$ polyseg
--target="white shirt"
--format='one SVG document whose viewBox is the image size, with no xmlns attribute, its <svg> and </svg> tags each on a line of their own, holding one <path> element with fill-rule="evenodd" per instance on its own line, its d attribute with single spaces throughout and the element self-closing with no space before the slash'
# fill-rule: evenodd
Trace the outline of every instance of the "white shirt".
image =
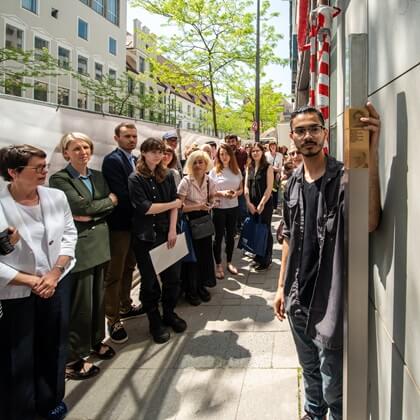
<svg viewBox="0 0 420 420">
<path fill-rule="evenodd" d="M 209 174 L 210 179 L 214 181 L 216 191 L 220 191 L 231 190 L 237 191 L 240 187 L 242 180 L 242 173 L 235 174 L 228 168 L 223 168 L 221 173 L 216 173 L 216 169 L 214 167 Z M 217 208 L 224 209 L 233 208 L 238 206 L 238 197 L 233 198 L 217 197 L 220 201 Z"/>
<path fill-rule="evenodd" d="M 26 206 L 19 203 L 16 203 L 20 215 L 26 226 L 30 226 L 30 233 L 32 241 L 37 250 L 35 257 L 36 266 L 35 271 L 35 275 L 42 276 L 51 270 L 51 269 L 48 257 L 48 247 L 44 222 L 40 204 L 33 206 Z"/>
<path fill-rule="evenodd" d="M 283 161 L 283 155 L 277 151 L 274 157 L 272 155 L 269 151 L 265 153 L 266 158 L 268 163 L 272 165 L 273 167 L 278 169 L 282 167 Z"/>
</svg>

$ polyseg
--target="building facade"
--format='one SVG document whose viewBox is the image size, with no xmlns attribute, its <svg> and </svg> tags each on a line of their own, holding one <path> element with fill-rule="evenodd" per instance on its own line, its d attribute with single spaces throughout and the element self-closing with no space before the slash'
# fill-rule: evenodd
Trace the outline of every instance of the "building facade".
<svg viewBox="0 0 420 420">
<path fill-rule="evenodd" d="M 17 0 L 0 2 L 0 48 L 21 48 L 25 50 L 34 50 L 35 54 L 43 49 L 47 49 L 50 55 L 56 58 L 60 67 L 71 68 L 83 77 L 100 78 L 107 75 L 116 79 L 125 69 L 126 1 L 116 0 Z M 82 88 L 78 80 L 68 75 L 56 77 L 44 77 L 29 81 L 34 86 L 17 92 L 2 92 L 15 94 L 31 99 L 91 110 L 108 111 L 107 104 L 103 105 Z"/>
<path fill-rule="evenodd" d="M 368 417 L 374 420 L 410 420 L 420 417 L 420 359 L 417 354 L 420 343 L 420 330 L 418 326 L 420 302 L 419 261 L 417 254 L 417 240 L 420 235 L 420 225 L 418 214 L 420 203 L 417 182 L 420 177 L 420 171 L 416 153 L 420 121 L 418 117 L 420 76 L 420 29 L 418 22 L 420 15 L 420 2 L 412 0 L 401 1 L 397 0 L 347 0 L 339 3 L 342 13 L 333 20 L 331 36 L 330 87 L 330 151 L 339 158 L 343 160 L 343 145 L 344 109 L 351 104 L 352 81 L 359 80 L 366 87 L 365 98 L 372 102 L 380 114 L 382 125 L 379 152 L 380 184 L 383 213 L 379 229 L 369 236 L 369 293 L 368 354 L 359 355 L 362 361 L 368 359 Z M 309 52 L 299 53 L 295 93 L 297 106 L 307 104 L 309 89 Z M 293 5 L 297 11 L 306 2 L 310 11 L 317 6 L 316 1 L 299 0 Z M 365 40 L 366 62 L 365 51 L 361 48 L 359 57 L 353 53 L 358 44 L 353 40 Z M 359 325 L 360 334 L 366 326 Z"/>
</svg>

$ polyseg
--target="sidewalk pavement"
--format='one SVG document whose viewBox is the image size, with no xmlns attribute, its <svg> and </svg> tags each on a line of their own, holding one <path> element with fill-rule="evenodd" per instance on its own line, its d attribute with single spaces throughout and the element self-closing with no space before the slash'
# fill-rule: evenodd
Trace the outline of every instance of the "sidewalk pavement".
<svg viewBox="0 0 420 420">
<path fill-rule="evenodd" d="M 280 247 L 275 239 L 272 268 L 266 272 L 255 274 L 250 272 L 249 259 L 236 249 L 234 255 L 234 262 L 240 270 L 239 276 L 226 275 L 211 291 L 213 300 L 197 307 L 190 306 L 181 300 L 176 312 L 189 323 L 187 331 L 182 334 L 172 334 L 170 342 L 157 346 L 149 337 L 146 317 L 130 320 L 124 323 L 130 338 L 123 346 L 110 343 L 118 353 L 111 361 L 98 362 L 102 371 L 97 377 L 84 381 L 67 381 L 65 401 L 70 409 L 67 419 L 72 420 L 92 419 L 105 420 L 176 420 L 210 419 L 237 420 L 299 420 L 303 404 L 301 376 L 288 322 L 280 322 L 274 318 L 272 306 L 278 278 L 280 262 Z M 279 222 L 279 216 L 273 215 L 273 233 Z M 132 292 L 138 302 L 138 287 Z"/>
</svg>

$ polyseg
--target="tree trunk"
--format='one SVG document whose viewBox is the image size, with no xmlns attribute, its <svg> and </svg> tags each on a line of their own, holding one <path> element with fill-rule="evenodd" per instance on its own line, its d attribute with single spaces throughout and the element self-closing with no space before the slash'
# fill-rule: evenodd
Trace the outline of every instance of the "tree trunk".
<svg viewBox="0 0 420 420">
<path fill-rule="evenodd" d="M 213 80 L 212 65 L 210 59 L 209 62 L 209 76 L 210 88 L 212 103 L 212 108 L 213 124 L 215 136 L 218 137 L 217 119 L 216 112 L 216 104 L 214 91 Z"/>
</svg>

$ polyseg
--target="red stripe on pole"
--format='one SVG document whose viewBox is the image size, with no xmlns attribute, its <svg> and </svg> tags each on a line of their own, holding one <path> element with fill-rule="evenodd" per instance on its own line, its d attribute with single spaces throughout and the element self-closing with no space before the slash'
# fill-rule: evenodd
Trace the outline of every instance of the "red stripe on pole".
<svg viewBox="0 0 420 420">
<path fill-rule="evenodd" d="M 328 76 L 329 74 L 329 67 L 328 63 L 324 62 L 321 62 L 320 64 L 319 71 L 320 73 Z"/>
<path fill-rule="evenodd" d="M 298 47 L 300 51 L 303 51 L 306 40 L 307 29 L 308 19 L 309 4 L 309 0 L 300 0 L 298 6 L 298 20 L 297 24 L 298 30 Z"/>
<path fill-rule="evenodd" d="M 328 85 L 320 84 L 318 86 L 318 92 L 320 95 L 329 96 L 329 87 Z"/>
</svg>

